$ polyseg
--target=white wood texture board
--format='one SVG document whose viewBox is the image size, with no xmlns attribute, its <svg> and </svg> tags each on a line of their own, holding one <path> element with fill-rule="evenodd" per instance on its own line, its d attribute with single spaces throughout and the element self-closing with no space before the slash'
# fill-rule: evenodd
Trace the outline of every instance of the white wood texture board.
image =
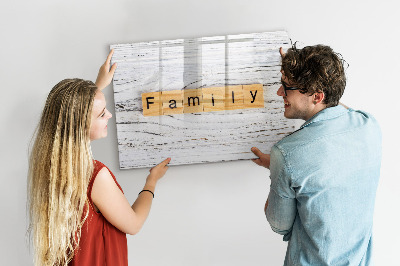
<svg viewBox="0 0 400 266">
<path fill-rule="evenodd" d="M 276 94 L 280 84 L 281 72 L 280 74 L 281 60 L 278 47 L 290 48 L 290 39 L 285 31 L 259 33 L 158 41 L 124 44 L 116 44 L 109 47 L 115 50 L 111 61 L 118 64 L 113 81 L 120 169 L 151 167 L 168 157 L 172 158 L 170 165 L 201 163 L 238 160 L 255 158 L 250 148 L 255 146 L 268 153 L 274 144 L 295 129 L 295 121 L 283 118 L 284 106 L 282 98 Z M 154 116 L 143 116 L 142 99 L 141 94 L 147 92 L 193 89 L 248 84 L 263 84 L 264 98 L 264 108 L 195 113 Z"/>
</svg>

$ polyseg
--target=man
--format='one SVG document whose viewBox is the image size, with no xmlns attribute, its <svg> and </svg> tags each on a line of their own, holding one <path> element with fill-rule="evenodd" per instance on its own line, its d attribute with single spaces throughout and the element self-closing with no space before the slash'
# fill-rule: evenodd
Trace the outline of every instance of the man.
<svg viewBox="0 0 400 266">
<path fill-rule="evenodd" d="M 338 103 L 344 91 L 346 82 L 342 58 L 329 47 L 320 45 L 297 49 L 295 45 L 284 54 L 280 48 L 282 59 L 282 84 L 276 93 L 283 98 L 285 107 L 284 116 L 290 119 L 302 119 L 306 121 L 298 130 L 287 136 L 273 146 L 269 156 L 253 146 L 252 151 L 260 158 L 252 160 L 257 164 L 270 169 L 271 186 L 265 209 L 267 219 L 273 231 L 283 235 L 283 241 L 289 241 L 284 265 L 371 265 L 373 211 L 376 191 L 380 172 L 381 152 L 381 133 L 376 120 L 368 113 L 355 111 Z"/>
</svg>

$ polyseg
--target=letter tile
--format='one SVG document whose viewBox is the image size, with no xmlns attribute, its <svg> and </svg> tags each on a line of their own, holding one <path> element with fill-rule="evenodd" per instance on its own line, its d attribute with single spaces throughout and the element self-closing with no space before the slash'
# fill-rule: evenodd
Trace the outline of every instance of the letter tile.
<svg viewBox="0 0 400 266">
<path fill-rule="evenodd" d="M 245 109 L 244 108 L 244 102 L 243 89 L 242 85 L 238 85 L 234 86 L 226 86 L 225 89 L 225 110 Z"/>
<path fill-rule="evenodd" d="M 183 92 L 184 98 L 183 96 L 184 108 L 183 113 L 196 113 L 203 112 L 202 92 L 202 90 L 200 89 L 185 89 L 187 90 L 183 90 Z"/>
<path fill-rule="evenodd" d="M 175 90 L 171 91 L 162 91 L 161 97 L 162 101 L 162 107 L 163 115 L 174 114 L 182 114 L 184 109 L 183 104 L 183 91 L 181 90 Z"/>
<path fill-rule="evenodd" d="M 261 84 L 252 84 L 250 85 L 243 85 L 244 101 L 244 107 L 247 108 L 264 108 L 264 104 L 263 85 Z"/>
<path fill-rule="evenodd" d="M 148 93 L 142 93 L 142 99 L 143 115 L 146 116 L 157 116 L 162 115 L 161 96 L 161 92 L 150 92 Z"/>
<path fill-rule="evenodd" d="M 218 111 L 222 111 L 225 110 L 225 105 L 224 101 L 225 97 L 225 87 L 214 87 L 210 88 L 202 88 L 203 102 L 203 108 L 204 112 Z"/>
</svg>

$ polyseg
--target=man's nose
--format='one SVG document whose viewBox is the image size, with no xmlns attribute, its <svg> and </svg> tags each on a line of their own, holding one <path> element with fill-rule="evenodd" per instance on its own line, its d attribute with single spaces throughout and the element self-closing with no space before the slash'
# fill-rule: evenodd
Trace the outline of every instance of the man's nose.
<svg viewBox="0 0 400 266">
<path fill-rule="evenodd" d="M 277 91 L 277 95 L 279 96 L 283 96 L 281 97 L 285 96 L 284 93 L 283 85 L 281 85 Z"/>
</svg>

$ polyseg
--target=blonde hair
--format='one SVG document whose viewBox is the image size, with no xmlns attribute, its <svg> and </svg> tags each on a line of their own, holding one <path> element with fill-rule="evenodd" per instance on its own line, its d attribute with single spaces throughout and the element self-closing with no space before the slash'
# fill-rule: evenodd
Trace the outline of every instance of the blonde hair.
<svg viewBox="0 0 400 266">
<path fill-rule="evenodd" d="M 90 145 L 90 128 L 92 108 L 97 88 L 93 82 L 79 79 L 65 79 L 54 86 L 47 98 L 36 133 L 35 140 L 30 155 L 28 179 L 28 205 L 30 220 L 28 231 L 32 238 L 34 249 L 34 259 L 35 265 L 67 265 L 72 258 L 80 240 L 81 228 L 87 217 L 88 213 L 87 187 L 93 171 L 93 162 Z"/>
</svg>

